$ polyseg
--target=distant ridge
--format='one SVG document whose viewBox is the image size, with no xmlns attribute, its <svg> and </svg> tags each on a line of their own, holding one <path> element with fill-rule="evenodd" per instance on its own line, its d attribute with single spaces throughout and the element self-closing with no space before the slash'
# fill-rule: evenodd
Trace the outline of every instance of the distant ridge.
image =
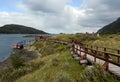
<svg viewBox="0 0 120 82">
<path fill-rule="evenodd" d="M 104 34 L 113 34 L 120 33 L 120 16 L 117 20 L 105 26 L 99 30 L 98 31 L 97 33 Z"/>
<path fill-rule="evenodd" d="M 1 27 L 0 28 L 0 34 L 49 34 L 45 32 L 40 30 L 34 29 L 34 28 L 21 25 L 11 24 L 7 24 L 9 25 L 5 25 Z"/>
</svg>

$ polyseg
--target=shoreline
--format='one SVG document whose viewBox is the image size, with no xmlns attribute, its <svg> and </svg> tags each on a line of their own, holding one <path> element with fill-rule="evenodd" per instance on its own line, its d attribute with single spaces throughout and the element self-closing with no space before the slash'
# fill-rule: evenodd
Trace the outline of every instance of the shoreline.
<svg viewBox="0 0 120 82">
<path fill-rule="evenodd" d="M 26 63 L 27 62 L 37 58 L 41 56 L 41 54 L 37 52 L 34 48 L 27 46 L 29 47 L 25 47 L 24 49 L 19 50 L 15 50 L 15 53 L 13 50 L 13 53 L 6 59 L 1 62 L 0 63 L 0 69 L 2 69 L 7 68 L 12 66 L 11 61 L 11 57 L 16 55 L 17 56 L 18 56 L 24 59 Z"/>
<path fill-rule="evenodd" d="M 10 61 L 11 62 L 10 56 L 12 55 L 10 55 L 8 58 L 1 62 L 0 63 L 0 70 L 2 68 L 6 68 L 10 66 L 11 65 Z"/>
</svg>

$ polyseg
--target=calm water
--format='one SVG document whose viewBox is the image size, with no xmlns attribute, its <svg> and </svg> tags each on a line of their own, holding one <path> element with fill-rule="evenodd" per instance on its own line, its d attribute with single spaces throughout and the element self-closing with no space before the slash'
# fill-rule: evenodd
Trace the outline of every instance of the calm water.
<svg viewBox="0 0 120 82">
<path fill-rule="evenodd" d="M 28 38 L 22 37 L 25 35 L 23 34 L 0 34 L 0 62 L 4 60 L 9 57 L 12 51 L 12 46 L 18 42 L 22 41 L 23 40 L 28 40 L 33 39 L 35 38 Z"/>
</svg>

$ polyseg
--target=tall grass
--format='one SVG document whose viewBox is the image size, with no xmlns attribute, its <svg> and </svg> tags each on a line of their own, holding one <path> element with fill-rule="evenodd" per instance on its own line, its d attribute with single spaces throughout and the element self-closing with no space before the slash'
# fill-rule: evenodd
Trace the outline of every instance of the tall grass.
<svg viewBox="0 0 120 82">
<path fill-rule="evenodd" d="M 118 54 L 118 50 L 120 50 L 120 35 L 118 34 L 110 34 L 112 35 L 108 34 L 106 35 L 101 35 L 98 39 L 97 37 L 94 41 L 93 39 L 91 40 L 90 38 L 85 40 L 84 43 L 88 45 L 93 46 L 93 47 L 95 50 L 97 46 L 99 51 L 104 51 L 104 48 L 106 48 L 106 52 L 116 54 Z M 110 56 L 112 61 L 117 62 L 118 62 L 118 58 L 114 56 Z M 104 54 L 99 52 L 99 55 L 103 57 L 104 55 Z M 111 48 L 113 49 L 108 49 Z"/>
<path fill-rule="evenodd" d="M 67 48 L 68 47 L 57 43 L 55 43 L 44 41 L 39 41 L 37 42 L 34 44 L 33 44 L 39 52 L 40 54 L 41 52 L 42 56 L 50 55 L 53 54 L 58 53 L 62 51 L 65 51 Z"/>
<path fill-rule="evenodd" d="M 74 60 L 70 54 L 70 51 L 67 49 L 64 50 L 58 53 L 55 53 L 51 55 L 47 55 L 42 57 L 41 60 L 45 62 L 45 64 L 42 68 L 37 70 L 37 71 L 31 74 L 27 74 L 27 75 L 17 80 L 16 82 L 73 82 L 78 81 L 82 72 L 85 67 L 86 66 L 80 66 L 78 62 L 74 61 Z M 37 61 L 39 61 L 38 59 Z"/>
<path fill-rule="evenodd" d="M 87 41 L 84 41 L 84 43 L 89 45 L 101 47 L 112 48 L 116 49 L 120 49 L 120 35 L 116 34 L 112 35 L 102 35 L 98 38 L 94 40 L 88 39 L 85 40 Z"/>
<path fill-rule="evenodd" d="M 12 68 L 4 69 L 5 70 L 0 70 L 0 82 L 36 82 L 119 82 L 118 80 L 104 71 L 101 67 L 97 66 L 94 67 L 89 69 L 84 69 L 87 67 L 83 65 L 79 65 L 79 61 L 75 61 L 72 57 L 69 49 L 67 46 L 56 43 L 49 42 L 45 41 L 37 41 L 39 42 L 35 42 L 32 46 L 34 46 L 37 51 L 42 54 L 42 57 L 40 58 L 35 59 L 30 62 L 26 63 L 25 64 L 24 66 L 20 66 L 20 67 L 16 69 Z M 73 37 L 77 40 L 81 40 L 79 39 L 83 36 L 79 35 L 69 35 L 64 34 L 57 36 L 51 38 L 56 38 L 60 39 L 61 38 L 62 40 L 66 40 L 70 41 Z M 101 37 L 93 40 L 92 38 L 92 42 L 90 39 L 85 41 L 87 44 L 92 43 L 93 46 L 95 44 L 94 41 L 100 40 L 104 40 L 106 36 L 105 35 L 103 39 Z M 120 39 L 116 37 L 116 38 L 113 37 L 115 41 L 118 40 Z"/>
<path fill-rule="evenodd" d="M 38 69 L 45 64 L 43 63 L 45 62 L 41 61 L 39 62 L 31 62 L 23 66 L 16 69 L 16 67 L 14 68 L 12 67 L 0 70 L 0 82 L 14 82 L 14 81 L 22 76 L 24 76 L 26 74 L 33 72 Z"/>
<path fill-rule="evenodd" d="M 43 57 L 40 59 L 42 60 L 46 63 L 45 64 L 41 69 L 39 69 L 33 73 L 28 74 L 21 78 L 16 81 L 17 82 L 119 82 L 118 80 L 104 71 L 101 67 L 97 66 L 94 67 L 90 69 L 85 69 L 86 66 L 79 65 L 79 63 L 78 61 L 74 61 L 74 60 L 71 55 L 70 52 L 66 46 L 64 45 L 56 44 L 58 43 L 44 42 L 41 41 L 34 44 L 34 46 L 36 46 L 39 51 L 39 52 L 43 54 Z M 51 48 L 52 52 L 47 49 Z M 93 41 L 98 40 L 96 39 L 92 40 Z M 58 36 L 61 37 L 62 37 L 62 35 Z M 36 44 L 40 44 L 41 45 L 36 45 Z M 64 34 L 63 36 L 65 36 Z M 56 38 L 55 36 L 54 38 Z M 39 61 L 38 59 L 37 61 Z"/>
<path fill-rule="evenodd" d="M 60 34 L 57 36 L 50 37 L 50 39 L 54 39 L 66 41 L 71 42 L 72 40 L 76 40 L 80 41 L 85 35 L 86 34 Z"/>
<path fill-rule="evenodd" d="M 83 73 L 82 72 L 80 79 L 81 77 L 80 82 L 120 82 L 119 79 L 118 81 L 116 77 L 111 75 L 104 71 L 102 67 L 99 65 L 94 65 L 96 66 L 86 68 Z"/>
</svg>

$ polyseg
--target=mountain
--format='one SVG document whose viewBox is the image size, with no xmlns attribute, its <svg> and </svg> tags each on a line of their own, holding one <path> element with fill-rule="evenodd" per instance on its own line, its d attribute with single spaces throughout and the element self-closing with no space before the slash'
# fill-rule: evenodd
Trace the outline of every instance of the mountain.
<svg viewBox="0 0 120 82">
<path fill-rule="evenodd" d="M 7 24 L 9 25 L 5 25 L 1 27 L 0 28 L 0 33 L 5 34 L 48 34 L 46 32 L 39 30 L 29 27 L 21 25 L 11 24 Z"/>
<path fill-rule="evenodd" d="M 98 32 L 96 33 L 105 34 L 113 34 L 120 33 L 120 16 L 117 20 L 103 27 L 102 29 L 98 30 Z"/>
</svg>

